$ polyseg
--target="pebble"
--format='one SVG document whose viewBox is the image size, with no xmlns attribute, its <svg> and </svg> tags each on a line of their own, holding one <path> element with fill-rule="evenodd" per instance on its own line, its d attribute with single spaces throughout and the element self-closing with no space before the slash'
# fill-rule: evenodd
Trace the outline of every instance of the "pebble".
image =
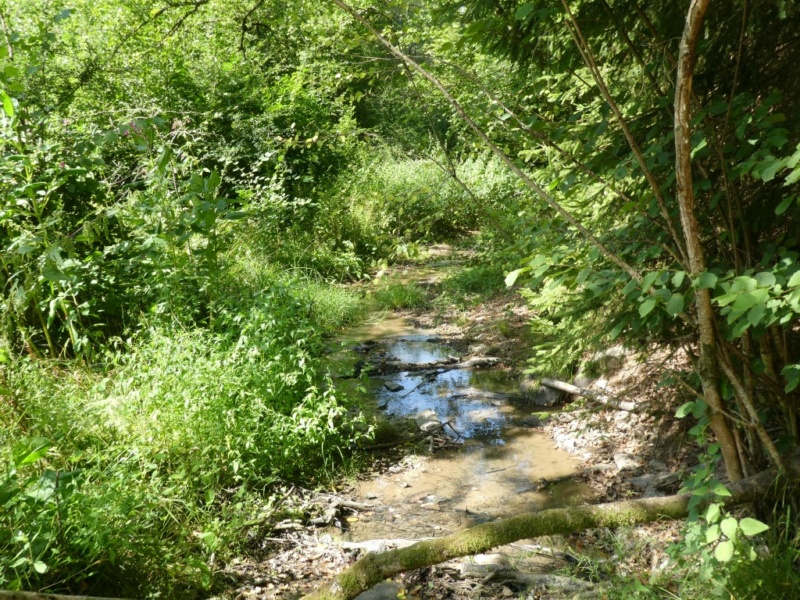
<svg viewBox="0 0 800 600">
<path fill-rule="evenodd" d="M 619 471 L 632 470 L 636 470 L 640 468 L 641 464 L 633 455 L 626 453 L 615 453 L 613 459 Z"/>
<path fill-rule="evenodd" d="M 371 589 L 357 596 L 355 600 L 396 600 L 401 597 L 403 590 L 402 586 L 393 582 L 383 582 Z"/>
</svg>

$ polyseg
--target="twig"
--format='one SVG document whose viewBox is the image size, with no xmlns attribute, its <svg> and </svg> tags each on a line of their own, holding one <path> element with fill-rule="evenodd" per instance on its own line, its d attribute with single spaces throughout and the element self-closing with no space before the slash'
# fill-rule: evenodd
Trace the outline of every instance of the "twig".
<svg viewBox="0 0 800 600">
<path fill-rule="evenodd" d="M 540 383 L 545 386 L 563 391 L 567 393 L 584 397 L 614 409 L 629 412 L 641 412 L 641 407 L 638 407 L 635 403 L 623 401 L 602 392 L 579 387 L 559 380 L 543 378 Z"/>
</svg>

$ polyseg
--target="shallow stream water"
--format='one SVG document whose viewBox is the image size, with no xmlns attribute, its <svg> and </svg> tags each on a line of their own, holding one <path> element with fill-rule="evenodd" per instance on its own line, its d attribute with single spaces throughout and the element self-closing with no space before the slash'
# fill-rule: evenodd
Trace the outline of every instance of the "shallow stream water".
<svg viewBox="0 0 800 600">
<path fill-rule="evenodd" d="M 551 439 L 537 428 L 539 421 L 547 416 L 519 399 L 517 380 L 500 369 L 475 370 L 441 367 L 437 369 L 405 371 L 389 375 L 369 377 L 364 403 L 396 419 L 413 418 L 423 411 L 433 411 L 439 420 L 449 424 L 446 430 L 459 444 L 455 449 L 410 456 L 384 474 L 357 484 L 356 495 L 382 507 L 371 514 L 361 515 L 350 523 L 349 537 L 357 541 L 381 538 L 415 538 L 442 535 L 477 523 L 532 510 L 583 503 L 590 499 L 589 490 L 567 478 L 576 472 L 577 462 L 570 454 L 556 448 Z M 407 364 L 423 365 L 454 358 L 464 358 L 463 343 L 438 337 L 434 331 L 421 330 L 394 316 L 385 315 L 343 333 L 342 349 L 334 363 L 341 375 L 351 373 L 358 361 L 376 362 L 397 360 Z M 341 384 L 353 388 L 364 383 L 356 379 L 340 379 Z M 541 479 L 559 481 L 540 490 Z"/>
</svg>

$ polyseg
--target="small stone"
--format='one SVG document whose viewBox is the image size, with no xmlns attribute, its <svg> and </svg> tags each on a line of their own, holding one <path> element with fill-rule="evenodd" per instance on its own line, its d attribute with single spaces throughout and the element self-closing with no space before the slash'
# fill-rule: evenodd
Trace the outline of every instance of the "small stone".
<svg viewBox="0 0 800 600">
<path fill-rule="evenodd" d="M 440 429 L 443 426 L 441 421 L 437 417 L 435 412 L 430 409 L 425 409 L 427 410 L 420 411 L 415 418 L 415 422 L 420 430 L 426 433 Z"/>
<path fill-rule="evenodd" d="M 532 404 L 540 406 L 551 406 L 562 400 L 566 395 L 564 392 L 542 385 L 535 379 L 525 379 L 520 384 L 520 392 L 525 397 L 526 401 Z"/>
<path fill-rule="evenodd" d="M 371 589 L 357 596 L 355 600 L 396 600 L 399 598 L 402 591 L 402 586 L 393 582 L 383 582 Z"/>
<path fill-rule="evenodd" d="M 653 474 L 647 474 L 637 477 L 635 477 L 630 480 L 631 484 L 638 488 L 642 489 L 646 489 L 653 486 L 655 477 Z"/>
<path fill-rule="evenodd" d="M 680 481 L 680 477 L 675 473 L 671 473 L 667 471 L 662 472 L 658 473 L 654 476 L 654 483 L 655 487 L 661 489 L 668 488 L 676 484 Z"/>
<path fill-rule="evenodd" d="M 626 453 L 616 453 L 614 456 L 614 461 L 619 471 L 632 470 L 634 471 L 640 468 L 640 463 L 633 455 Z"/>
<path fill-rule="evenodd" d="M 378 497 L 378 495 L 374 493 L 368 493 L 366 497 L 371 500 L 373 499 L 377 499 Z"/>
<path fill-rule="evenodd" d="M 404 386 L 396 382 L 390 381 L 384 382 L 384 386 L 388 391 L 393 392 L 398 392 L 404 389 Z"/>
</svg>

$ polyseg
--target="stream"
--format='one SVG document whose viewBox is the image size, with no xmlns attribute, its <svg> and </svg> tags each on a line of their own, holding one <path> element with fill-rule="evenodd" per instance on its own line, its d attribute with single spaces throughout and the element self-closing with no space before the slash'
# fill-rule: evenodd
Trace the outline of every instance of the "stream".
<svg viewBox="0 0 800 600">
<path fill-rule="evenodd" d="M 539 407 L 527 405 L 519 394 L 518 379 L 501 369 L 423 368 L 425 364 L 451 360 L 454 364 L 469 357 L 465 341 L 416 328 L 402 318 L 383 314 L 345 332 L 340 339 L 343 347 L 335 361 L 340 372 L 339 384 L 360 395 L 367 411 L 381 411 L 391 419 L 414 419 L 423 412 L 448 425 L 443 429 L 453 442 L 443 449 L 410 454 L 378 476 L 358 483 L 353 495 L 376 505 L 376 509 L 349 521 L 344 539 L 355 542 L 376 539 L 412 539 L 444 535 L 479 523 L 534 510 L 585 503 L 592 498 L 588 488 L 569 479 L 576 472 L 577 462 L 569 453 L 556 448 L 551 438 L 537 429 L 541 419 L 548 417 Z M 366 364 L 384 364 L 388 362 L 422 366 L 416 369 L 361 379 L 340 377 Z"/>
</svg>

